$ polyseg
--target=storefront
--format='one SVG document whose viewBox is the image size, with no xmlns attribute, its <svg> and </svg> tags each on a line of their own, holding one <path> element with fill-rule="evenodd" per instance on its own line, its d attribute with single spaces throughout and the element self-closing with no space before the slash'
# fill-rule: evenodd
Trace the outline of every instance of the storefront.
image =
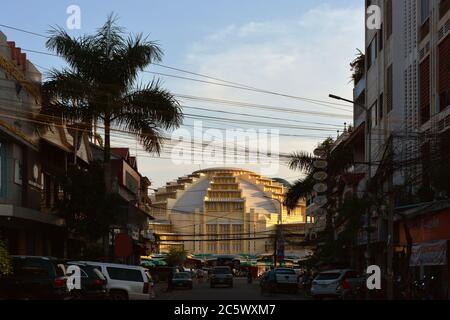
<svg viewBox="0 0 450 320">
<path fill-rule="evenodd" d="M 412 240 L 411 255 L 408 263 L 413 280 L 424 280 L 433 282 L 434 295 L 438 298 L 445 299 L 449 298 L 449 252 L 448 248 L 450 236 L 450 208 L 440 208 L 436 210 L 436 204 L 432 204 L 426 208 L 422 208 L 414 214 L 407 221 L 407 229 Z M 399 222 L 399 240 L 400 248 L 404 248 L 405 252 L 408 244 L 405 235 L 404 222 Z"/>
</svg>

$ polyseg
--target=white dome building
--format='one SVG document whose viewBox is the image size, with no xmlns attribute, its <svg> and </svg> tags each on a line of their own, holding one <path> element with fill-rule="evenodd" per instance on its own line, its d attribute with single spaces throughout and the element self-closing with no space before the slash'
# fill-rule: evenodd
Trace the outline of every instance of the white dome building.
<svg viewBox="0 0 450 320">
<path fill-rule="evenodd" d="M 165 252 L 174 246 L 183 248 L 193 254 L 250 254 L 254 255 L 273 252 L 273 236 L 275 232 L 275 226 L 279 223 L 286 225 L 304 224 L 305 220 L 305 205 L 301 202 L 295 210 L 288 211 L 282 204 L 286 190 L 283 185 L 269 178 L 261 176 L 246 170 L 235 168 L 212 168 L 198 171 L 168 183 L 164 187 L 157 190 L 152 199 L 152 214 L 156 219 L 150 223 L 150 227 L 160 239 L 160 252 Z"/>
</svg>

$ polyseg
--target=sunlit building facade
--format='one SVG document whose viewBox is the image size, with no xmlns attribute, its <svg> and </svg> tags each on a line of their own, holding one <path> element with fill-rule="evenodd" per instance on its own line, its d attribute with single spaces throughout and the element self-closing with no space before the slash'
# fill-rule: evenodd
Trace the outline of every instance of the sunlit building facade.
<svg viewBox="0 0 450 320">
<path fill-rule="evenodd" d="M 288 210 L 282 204 L 287 190 L 285 186 L 276 181 L 242 169 L 228 168 L 213 168 L 198 171 L 168 183 L 164 187 L 157 190 L 152 199 L 152 214 L 156 219 L 150 223 L 150 227 L 160 241 L 159 250 L 166 253 L 171 247 L 183 248 L 192 254 L 249 254 L 254 255 L 273 252 L 273 241 L 277 224 L 301 224 L 305 222 L 305 204 L 300 202 L 295 210 Z"/>
</svg>

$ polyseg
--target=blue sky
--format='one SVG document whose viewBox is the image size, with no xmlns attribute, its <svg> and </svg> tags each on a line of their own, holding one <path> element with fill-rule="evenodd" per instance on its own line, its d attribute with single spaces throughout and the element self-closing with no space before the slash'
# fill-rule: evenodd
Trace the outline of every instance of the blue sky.
<svg viewBox="0 0 450 320">
<path fill-rule="evenodd" d="M 345 0 L 323 1 L 314 0 L 244 1 L 226 0 L 106 1 L 46 1 L 28 1 L 27 5 L 11 1 L 3 2 L 0 14 L 0 23 L 44 34 L 52 26 L 58 25 L 64 27 L 67 19 L 66 8 L 74 4 L 81 7 L 81 30 L 69 32 L 75 36 L 80 33 L 90 33 L 102 24 L 109 13 L 114 12 L 120 17 L 119 23 L 130 32 L 148 34 L 151 40 L 157 40 L 165 53 L 164 64 L 262 88 L 325 101 L 329 92 L 351 97 L 350 73 L 348 63 L 353 57 L 357 48 L 362 48 L 364 44 L 363 0 Z M 340 112 L 329 108 L 288 99 L 168 78 L 163 78 L 164 86 L 175 93 L 222 99 L 243 101 L 311 111 Z M 285 134 L 304 135 L 315 135 L 317 138 L 283 138 L 280 145 L 281 151 L 287 153 L 297 150 L 310 150 L 323 136 L 337 134 L 332 125 L 339 126 L 351 121 L 351 113 L 344 112 L 348 119 L 316 117 L 298 115 L 292 116 L 277 112 L 257 111 L 262 115 L 272 117 L 291 117 L 294 121 L 330 123 L 329 129 L 322 132 L 287 129 L 280 131 Z M 198 169 L 199 165 L 187 165 L 173 166 L 168 170 L 168 159 L 156 160 L 143 156 L 139 158 L 141 171 L 152 179 L 156 185 Z M 10 40 L 16 41 L 17 45 L 28 49 L 45 50 L 44 39 L 0 27 Z M 29 53 L 28 58 L 36 64 L 48 68 L 62 65 L 58 58 Z M 298 174 L 283 166 L 276 175 L 293 180 Z M 196 106 L 221 111 L 223 106 L 204 103 L 195 103 Z M 255 111 L 230 106 L 227 111 L 251 113 Z M 150 70 L 174 74 L 174 72 L 154 66 Z M 143 75 L 142 82 L 151 80 L 150 75 Z M 206 123 L 205 126 L 221 126 L 217 123 Z M 258 171 L 258 166 L 250 165 L 246 167 Z M 219 112 L 207 114 L 213 116 L 220 116 Z M 144 155 L 139 150 L 135 149 L 135 153 Z"/>
</svg>

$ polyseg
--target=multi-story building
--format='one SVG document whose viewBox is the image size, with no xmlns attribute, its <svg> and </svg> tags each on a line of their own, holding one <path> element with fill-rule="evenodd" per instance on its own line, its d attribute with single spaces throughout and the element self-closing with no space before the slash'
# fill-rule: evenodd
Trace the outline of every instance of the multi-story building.
<svg viewBox="0 0 450 320">
<path fill-rule="evenodd" d="M 7 40 L 5 35 L 0 32 L 0 237 L 7 240 L 9 252 L 13 254 L 46 255 L 64 256 L 65 250 L 65 236 L 63 227 L 64 221 L 52 213 L 41 210 L 46 180 L 40 154 L 40 138 L 36 131 L 36 125 L 33 121 L 39 111 L 39 87 L 41 80 L 41 75 L 36 68 L 13 42 Z"/>
<path fill-rule="evenodd" d="M 153 237 L 148 228 L 148 223 L 153 218 L 150 214 L 150 207 L 151 201 L 148 195 L 148 188 L 151 184 L 148 178 L 142 176 L 138 170 L 137 158 L 131 155 L 128 148 L 111 148 L 111 181 L 110 192 L 119 196 L 120 201 L 119 206 L 120 206 L 116 224 L 110 227 L 110 259 L 117 259 L 129 263 L 139 263 L 140 255 L 146 255 L 151 252 Z M 93 153 L 93 158 L 102 162 L 104 149 L 96 144 L 90 143 Z"/>
<path fill-rule="evenodd" d="M 152 214 L 156 219 L 150 223 L 150 228 L 155 232 L 160 241 L 160 251 L 164 252 L 175 246 L 182 248 L 194 254 L 254 254 L 273 253 L 273 239 L 277 225 L 303 225 L 305 221 L 305 212 L 304 203 L 300 203 L 296 209 L 288 210 L 283 204 L 286 188 L 281 184 L 273 180 L 242 169 L 228 168 L 212 168 L 198 171 L 168 183 L 154 194 L 152 201 Z M 294 254 L 287 246 L 286 255 Z"/>
<path fill-rule="evenodd" d="M 392 166 L 390 172 L 378 186 L 386 196 L 395 194 L 394 206 L 398 208 L 397 212 L 402 212 L 402 217 L 408 217 L 405 207 L 410 209 L 411 216 L 428 215 L 430 210 L 414 204 L 420 201 L 420 189 L 427 185 L 431 170 L 431 154 L 445 160 L 445 142 L 450 123 L 450 31 L 450 0 L 366 0 L 366 6 L 378 5 L 383 13 L 382 26 L 379 30 L 366 29 L 366 42 L 365 103 L 365 107 L 369 110 L 370 120 L 366 125 L 365 146 L 365 161 L 369 163 L 370 178 L 378 177 L 385 168 L 386 159 Z M 450 233 L 435 232 L 431 237 L 413 237 L 412 241 L 415 246 L 428 241 L 445 240 L 450 239 Z M 379 210 L 374 210 L 372 225 L 379 229 L 386 225 L 386 219 L 378 214 Z M 355 125 L 361 124 L 365 117 L 359 106 L 355 106 Z M 406 252 L 405 238 L 399 226 L 400 239 L 398 251 Z M 428 228 L 441 228 L 440 223 L 428 224 Z M 380 232 L 380 241 L 387 240 L 386 233 Z M 429 200 L 436 200 L 437 196 L 436 192 Z M 368 242 L 364 236 L 361 243 Z M 441 218 L 441 223 L 445 223 L 446 219 Z M 400 219 L 398 215 L 394 215 L 396 219 Z M 437 206 L 439 211 L 443 206 Z M 416 228 L 412 222 L 411 228 Z"/>
</svg>

